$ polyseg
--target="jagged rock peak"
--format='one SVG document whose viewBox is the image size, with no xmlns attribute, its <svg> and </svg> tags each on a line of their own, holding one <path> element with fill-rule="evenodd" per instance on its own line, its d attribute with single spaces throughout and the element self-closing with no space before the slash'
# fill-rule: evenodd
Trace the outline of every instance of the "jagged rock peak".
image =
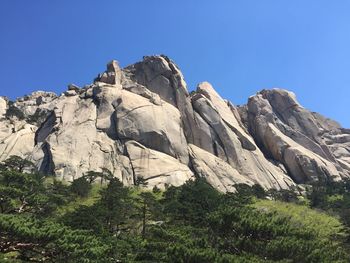
<svg viewBox="0 0 350 263">
<path fill-rule="evenodd" d="M 10 103 L 6 98 L 0 96 L 0 161 L 12 155 L 18 155 L 33 161 L 41 172 L 53 174 L 60 179 L 70 181 L 81 176 L 89 170 L 98 171 L 104 168 L 108 169 L 126 185 L 134 185 L 139 177 L 146 180 L 150 188 L 154 186 L 163 188 L 169 185 L 179 185 L 194 177 L 205 177 L 208 182 L 221 191 L 233 191 L 236 183 L 259 184 L 265 188 L 286 189 L 301 183 L 307 183 L 324 178 L 332 180 L 340 180 L 350 176 L 350 131 L 342 128 L 335 122 L 302 107 L 292 92 L 280 89 L 264 90 L 249 98 L 247 105 L 237 106 L 222 98 L 208 82 L 199 83 L 196 91 L 189 94 L 185 80 L 177 65 L 166 56 L 145 56 L 141 61 L 122 69 L 115 59 L 107 64 L 106 71 L 98 75 L 92 84 L 80 87 L 70 83 L 67 90 L 58 96 L 52 93 L 36 92 Z"/>
<path fill-rule="evenodd" d="M 143 61 L 136 63 L 125 68 L 124 71 L 129 77 L 132 80 L 142 85 L 147 87 L 151 91 L 158 94 L 162 99 L 171 104 L 176 106 L 178 104 L 177 100 L 179 99 L 180 94 L 189 95 L 185 81 L 181 72 L 175 63 L 173 62 L 167 57 L 163 55 L 157 56 L 147 56 L 143 57 Z"/>
<path fill-rule="evenodd" d="M 268 156 L 284 164 L 292 178 L 298 183 L 302 183 L 323 178 L 332 178 L 336 180 L 350 176 L 349 171 L 350 137 L 347 137 L 340 128 L 339 124 L 316 113 L 311 112 L 303 107 L 297 102 L 296 97 L 293 93 L 285 90 L 277 89 L 264 90 L 249 98 L 247 107 L 248 115 L 247 119 L 249 130 L 259 145 Z M 336 143 L 336 138 L 344 138 L 344 143 L 340 145 Z"/>
<path fill-rule="evenodd" d="M 120 67 L 118 62 L 115 60 L 111 60 L 107 65 L 107 70 L 104 72 L 98 75 L 98 76 L 95 80 L 95 82 L 103 82 L 105 83 L 114 85 L 115 84 L 120 84 L 122 80 L 122 71 Z"/>
</svg>

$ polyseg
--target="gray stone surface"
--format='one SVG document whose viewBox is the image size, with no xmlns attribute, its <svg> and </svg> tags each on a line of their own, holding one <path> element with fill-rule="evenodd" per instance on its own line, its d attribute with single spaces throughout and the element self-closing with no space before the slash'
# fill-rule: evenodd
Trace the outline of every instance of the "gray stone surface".
<svg viewBox="0 0 350 263">
<path fill-rule="evenodd" d="M 322 177 L 333 178 L 339 180 L 349 176 L 348 161 L 345 156 L 350 149 L 348 146 L 349 139 L 337 123 L 305 109 L 298 103 L 294 94 L 285 90 L 277 89 L 271 90 L 264 90 L 249 99 L 248 106 L 248 116 L 247 120 L 250 131 L 259 145 L 261 145 L 266 154 L 285 165 L 291 177 L 298 183 L 303 183 L 317 180 Z M 336 139 L 337 135 L 345 139 L 339 146 Z M 337 151 L 343 152 L 336 157 Z"/>
<path fill-rule="evenodd" d="M 180 160 L 182 163 L 187 164 L 189 160 L 186 139 L 184 135 L 181 123 L 181 117 L 179 112 L 175 107 L 170 104 L 165 102 L 161 105 L 152 104 L 148 99 L 128 91 L 123 90 L 121 93 L 120 102 L 115 107 L 115 115 L 118 137 L 122 139 L 133 139 L 152 149 L 163 152 Z"/>
<path fill-rule="evenodd" d="M 193 172 L 192 172 L 187 165 L 181 163 L 176 159 L 166 154 L 147 148 L 141 144 L 135 141 L 127 141 L 126 146 L 127 152 L 131 162 L 133 168 L 135 179 L 139 178 L 143 178 L 147 183 L 147 187 L 151 189 L 155 186 L 161 189 L 165 189 L 165 187 L 171 185 L 175 186 L 179 186 L 183 184 L 187 181 L 194 178 Z"/>
<path fill-rule="evenodd" d="M 194 145 L 189 144 L 189 146 L 192 163 L 195 173 L 200 177 L 204 178 L 214 187 L 220 191 L 225 192 L 231 192 L 235 191 L 234 184 L 244 184 L 253 185 L 254 183 L 247 177 L 242 175 L 235 169 L 223 160 L 208 152 Z"/>
<path fill-rule="evenodd" d="M 0 118 L 4 117 L 5 113 L 6 115 L 7 105 L 7 101 L 4 97 L 0 97 Z"/>
<path fill-rule="evenodd" d="M 208 82 L 199 83 L 197 90 L 189 94 L 184 78 L 176 64 L 165 56 L 147 56 L 140 62 L 121 69 L 116 61 L 110 61 L 105 72 L 98 75 L 92 84 L 81 88 L 73 84 L 69 85 L 67 90 L 58 96 L 53 93 L 39 91 L 20 98 L 10 104 L 5 97 L 0 97 L 0 162 L 12 155 L 18 155 L 33 161 L 41 172 L 52 174 L 63 180 L 70 181 L 81 176 L 89 170 L 99 171 L 104 168 L 108 169 L 126 185 L 134 185 L 138 177 L 145 179 L 149 188 L 155 187 L 164 188 L 168 185 L 180 185 L 197 176 L 206 178 L 208 182 L 221 191 L 234 191 L 236 183 L 259 184 L 265 188 L 286 189 L 298 183 L 305 183 L 324 178 L 339 180 L 350 176 L 350 130 L 341 128 L 339 124 L 316 113 L 308 111 L 297 102 L 294 94 L 284 90 L 264 90 L 250 98 L 247 105 L 237 106 L 221 98 Z M 17 114 L 4 116 L 10 106 Z"/>
<path fill-rule="evenodd" d="M 228 162 L 238 173 L 254 183 L 258 183 L 267 188 L 271 188 L 284 189 L 289 187 L 294 184 L 290 178 L 284 174 L 284 172 L 267 160 L 263 154 L 255 144 L 254 140 L 245 130 L 241 123 L 239 116 L 235 115 L 232 109 L 234 106 L 227 103 L 217 94 L 210 84 L 205 82 L 199 85 L 196 94 L 192 96 L 192 103 L 195 110 L 208 124 L 212 129 L 216 137 L 213 141 L 207 141 L 207 144 L 211 144 L 216 145 L 213 153 L 223 160 Z"/>
</svg>

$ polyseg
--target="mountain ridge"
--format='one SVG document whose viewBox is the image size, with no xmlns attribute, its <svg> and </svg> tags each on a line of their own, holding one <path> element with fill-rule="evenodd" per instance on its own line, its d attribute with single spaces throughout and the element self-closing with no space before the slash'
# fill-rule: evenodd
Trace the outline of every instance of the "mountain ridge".
<svg viewBox="0 0 350 263">
<path fill-rule="evenodd" d="M 196 176 L 203 177 L 216 188 L 222 191 L 232 191 L 236 183 L 259 184 L 266 188 L 287 189 L 295 185 L 321 180 L 341 180 L 350 176 L 350 131 L 343 128 L 336 122 L 305 109 L 298 103 L 294 94 L 281 89 L 263 90 L 250 97 L 246 105 L 236 106 L 221 97 L 208 82 L 199 83 L 196 91 L 189 93 L 181 71 L 175 63 L 164 55 L 156 56 L 147 56 L 141 61 L 121 69 L 115 60 L 108 63 L 106 71 L 98 75 L 93 83 L 82 88 L 72 84 L 61 95 L 38 91 L 12 102 L 0 96 L 0 162 L 12 155 L 18 155 L 33 161 L 41 172 L 55 175 L 59 178 L 70 181 L 81 176 L 89 170 L 108 169 L 126 185 L 134 185 L 139 177 L 148 182 L 148 187 L 156 186 L 162 188 L 171 185 L 177 186 Z"/>
</svg>

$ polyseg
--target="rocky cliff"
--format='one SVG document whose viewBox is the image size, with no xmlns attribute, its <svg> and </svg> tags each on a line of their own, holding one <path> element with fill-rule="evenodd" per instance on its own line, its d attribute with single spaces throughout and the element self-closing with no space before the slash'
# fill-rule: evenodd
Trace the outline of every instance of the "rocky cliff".
<svg viewBox="0 0 350 263">
<path fill-rule="evenodd" d="M 91 170 L 98 171 L 106 167 L 126 185 L 133 185 L 139 177 L 145 179 L 150 187 L 156 186 L 163 188 L 167 185 L 179 185 L 196 176 L 203 177 L 220 191 L 232 191 L 236 183 L 259 184 L 266 188 L 285 189 L 297 184 L 306 183 L 322 179 L 339 180 L 350 176 L 350 130 L 342 128 L 335 122 L 302 107 L 291 92 L 278 89 L 264 90 L 249 98 L 247 105 L 237 107 L 220 96 L 207 81 L 199 84 L 195 92 L 189 93 L 182 74 L 174 62 L 165 56 L 147 56 L 142 61 L 122 69 L 115 60 L 109 63 L 106 71 L 98 75 L 92 84 L 81 88 L 70 84 L 68 90 L 59 96 L 48 92 L 36 92 L 12 102 L 5 97 L 0 97 L 0 162 L 12 155 L 18 155 L 34 162 L 40 171 L 70 181 Z"/>
</svg>

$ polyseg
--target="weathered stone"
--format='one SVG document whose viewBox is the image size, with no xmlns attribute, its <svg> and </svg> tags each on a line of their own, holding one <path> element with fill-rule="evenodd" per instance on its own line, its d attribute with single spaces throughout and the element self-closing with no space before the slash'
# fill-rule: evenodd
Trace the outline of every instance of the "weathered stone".
<svg viewBox="0 0 350 263">
<path fill-rule="evenodd" d="M 169 104 L 164 102 L 161 106 L 151 103 L 148 99 L 124 90 L 121 93 L 120 101 L 115 105 L 116 115 L 116 122 L 118 137 L 122 139 L 133 139 L 152 149 L 163 152 L 175 158 L 179 159 L 182 163 L 187 164 L 189 159 L 186 140 L 181 125 L 181 120 L 179 111 L 176 108 Z"/>
<path fill-rule="evenodd" d="M 1 97 L 0 98 L 0 119 L 6 114 L 7 106 L 7 100 L 5 98 Z"/>
<path fill-rule="evenodd" d="M 3 120 L 0 124 L 0 162 L 8 158 L 12 155 L 16 155 L 25 158 L 29 157 L 34 147 L 34 142 L 35 132 L 37 128 L 36 126 L 28 124 L 24 122 L 17 122 L 13 123 Z"/>
<path fill-rule="evenodd" d="M 204 178 L 214 187 L 220 191 L 225 192 L 235 192 L 234 184 L 243 184 L 252 185 L 254 184 L 251 180 L 246 177 L 242 175 L 235 169 L 226 162 L 212 154 L 199 148 L 199 147 L 190 144 L 189 146 L 191 159 L 193 167 L 197 175 Z"/>
<path fill-rule="evenodd" d="M 228 127 L 234 131 L 241 143 L 243 148 L 253 151 L 256 149 L 253 139 L 249 136 L 241 126 L 241 123 L 237 119 L 235 115 L 232 110 L 233 106 L 232 103 L 230 106 L 222 99 L 208 82 L 204 82 L 198 85 L 197 92 L 204 95 L 213 105 L 215 110 Z"/>
<path fill-rule="evenodd" d="M 12 155 L 18 155 L 33 161 L 41 172 L 54 175 L 63 180 L 72 181 L 90 170 L 99 171 L 103 168 L 108 169 L 126 185 L 135 185 L 139 177 L 145 179 L 150 189 L 154 186 L 164 188 L 168 185 L 178 186 L 197 176 L 203 177 L 219 191 L 234 191 L 236 183 L 259 184 L 265 188 L 288 189 L 296 183 L 305 183 L 323 178 L 338 180 L 350 176 L 350 130 L 341 128 L 339 124 L 320 115 L 306 110 L 296 100 L 294 94 L 283 90 L 265 90 L 250 98 L 248 104 L 238 107 L 220 97 L 208 82 L 200 83 L 196 92 L 188 93 L 185 81 L 178 67 L 167 56 L 148 56 L 141 61 L 122 70 L 115 60 L 107 64 L 107 70 L 96 78 L 93 84 L 80 88 L 72 84 L 61 96 L 46 92 L 35 92 L 16 100 L 11 106 L 22 118 L 4 116 L 9 106 L 6 99 L 0 96 L 0 162 Z"/>
<path fill-rule="evenodd" d="M 19 98 L 14 102 L 14 106 L 17 108 L 24 114 L 25 118 L 29 118 L 30 116 L 37 115 L 43 115 L 47 114 L 53 109 L 57 96 L 56 94 L 52 92 L 37 91 L 32 93 L 21 98 Z"/>
<path fill-rule="evenodd" d="M 80 87 L 74 84 L 69 84 L 68 86 L 68 90 L 73 90 L 77 92 L 78 92 L 82 89 Z"/>
<path fill-rule="evenodd" d="M 162 55 L 160 56 L 148 56 L 144 57 L 143 61 L 130 66 L 125 69 L 124 70 L 126 77 L 133 81 L 146 87 L 152 92 L 159 95 L 161 99 L 177 107 L 180 112 L 186 138 L 189 143 L 193 143 L 200 146 L 200 143 L 196 134 L 199 129 L 196 123 L 190 97 L 187 88 L 187 86 L 182 74 L 174 62 L 173 62 L 167 57 Z"/>
<path fill-rule="evenodd" d="M 49 114 L 49 108 L 53 107 L 51 103 L 58 97 L 53 93 L 49 92 L 37 91 L 16 100 L 12 105 L 22 116 L 21 118 L 13 117 L 9 119 L 4 118 L 0 120 L 0 162 L 13 155 L 17 155 L 24 158 L 30 158 L 35 144 L 35 134 L 39 125 L 44 121 Z M 1 97 L 0 100 L 5 100 L 6 104 L 5 112 L 8 107 L 7 100 Z"/>
<path fill-rule="evenodd" d="M 159 95 L 152 92 L 142 85 L 138 84 L 131 82 L 133 83 L 123 83 L 123 89 L 124 89 L 131 92 L 146 98 L 149 99 L 150 102 L 156 105 L 162 105 L 162 100 L 159 96 Z"/>
<path fill-rule="evenodd" d="M 41 171 L 54 174 L 59 178 L 70 181 L 81 176 L 89 170 L 99 171 L 103 168 L 109 169 L 115 176 L 127 184 L 133 184 L 131 170 L 118 150 L 117 143 L 109 137 L 106 133 L 99 131 L 96 126 L 97 116 L 97 110 L 96 106 L 91 99 L 82 100 L 76 97 L 62 97 L 57 103 L 53 114 L 41 128 L 37 133 L 37 144 L 33 153 L 33 159 L 38 165 Z"/>
<path fill-rule="evenodd" d="M 194 178 L 192 172 L 187 165 L 181 163 L 174 158 L 166 154 L 153 150 L 147 148 L 139 143 L 135 141 L 129 141 L 125 144 L 133 168 L 135 179 L 140 178 L 145 179 L 148 188 L 152 189 L 155 185 L 156 186 L 161 189 L 165 189 L 167 185 L 179 186 L 183 184 L 187 181 Z"/>
<path fill-rule="evenodd" d="M 93 98 L 95 103 L 97 107 L 97 113 L 96 128 L 105 132 L 112 138 L 116 139 L 117 137 L 116 126 L 114 116 L 114 104 L 118 102 L 121 98 L 121 92 L 122 88 L 120 84 L 114 85 L 104 84 L 100 84 L 93 87 L 92 92 L 93 90 Z"/>
<path fill-rule="evenodd" d="M 73 89 L 67 91 L 66 92 L 65 90 L 64 95 L 69 97 L 70 96 L 76 96 L 77 95 L 77 91 Z"/>
<path fill-rule="evenodd" d="M 281 170 L 266 159 L 265 157 L 255 144 L 254 140 L 245 130 L 241 121 L 236 119 L 237 118 L 234 112 L 233 105 L 226 102 L 215 92 L 209 83 L 203 83 L 198 86 L 197 93 L 192 98 L 192 103 L 194 108 L 211 127 L 216 137 L 214 145 L 220 145 L 222 150 L 221 153 L 217 149 L 214 151 L 216 155 L 227 162 L 242 175 L 253 182 L 258 183 L 267 188 L 288 188 L 295 183 Z"/>
<path fill-rule="evenodd" d="M 113 60 L 111 62 L 107 64 L 107 71 L 99 75 L 96 79 L 96 81 L 99 81 L 105 83 L 114 85 L 115 84 L 120 84 L 122 80 L 123 76 L 122 70 L 121 70 L 117 61 Z"/>
<path fill-rule="evenodd" d="M 349 175 L 349 171 L 344 170 L 344 166 L 337 161 L 333 153 L 335 150 L 327 146 L 325 140 L 331 129 L 339 130 L 338 126 L 325 118 L 310 112 L 305 109 L 297 102 L 294 94 L 280 89 L 265 90 L 250 98 L 248 104 L 248 116 L 249 128 L 255 139 L 263 148 L 266 153 L 273 158 L 281 162 L 286 166 L 291 177 L 298 183 L 303 183 L 311 181 L 315 181 L 321 178 L 331 178 L 338 180 Z M 331 142 L 336 143 L 334 137 Z M 341 136 L 346 140 L 347 136 Z"/>
</svg>

